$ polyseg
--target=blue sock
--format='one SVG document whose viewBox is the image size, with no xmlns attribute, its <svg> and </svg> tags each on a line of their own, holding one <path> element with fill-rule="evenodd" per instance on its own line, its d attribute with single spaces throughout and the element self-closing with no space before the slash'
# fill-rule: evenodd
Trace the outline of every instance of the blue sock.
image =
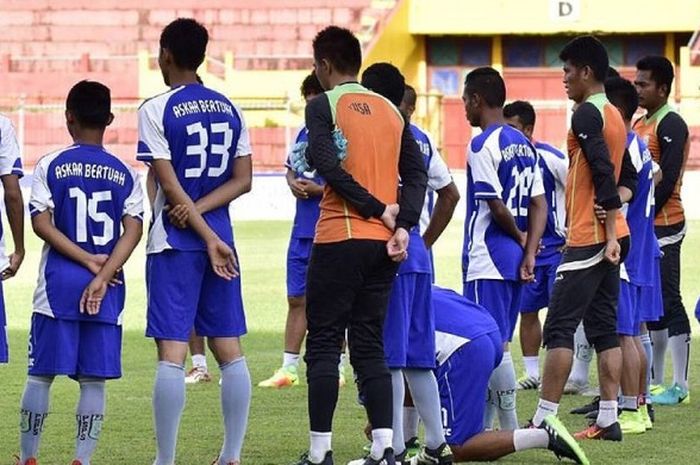
<svg viewBox="0 0 700 465">
<path fill-rule="evenodd" d="M 36 458 L 40 442 L 44 421 L 48 414 L 50 388 L 54 377 L 39 377 L 30 375 L 27 380 L 21 401 L 20 422 L 20 463 L 24 463 L 29 458 Z"/>
<path fill-rule="evenodd" d="M 174 465 L 176 446 L 180 420 L 185 403 L 185 373 L 183 365 L 162 361 L 158 363 L 153 395 L 153 405 L 157 450 L 155 465 Z"/>
<path fill-rule="evenodd" d="M 245 358 L 242 357 L 220 366 L 221 374 L 221 403 L 224 421 L 225 432 L 223 445 L 219 459 L 219 464 L 227 465 L 231 462 L 240 462 L 241 451 L 246 430 L 251 397 L 251 380 Z"/>
<path fill-rule="evenodd" d="M 82 465 L 90 465 L 92 456 L 96 447 L 102 427 L 105 409 L 105 380 L 101 379 L 79 378 L 80 390 L 80 397 L 76 413 L 77 432 L 76 437 L 76 449 L 75 458 L 80 461 Z"/>
</svg>

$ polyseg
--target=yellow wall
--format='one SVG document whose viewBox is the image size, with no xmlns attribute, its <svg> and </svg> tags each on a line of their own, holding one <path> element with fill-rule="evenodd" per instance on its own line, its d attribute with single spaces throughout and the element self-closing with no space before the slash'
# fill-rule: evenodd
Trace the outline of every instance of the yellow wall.
<svg viewBox="0 0 700 465">
<path fill-rule="evenodd" d="M 558 2 L 553 0 L 410 0 L 409 31 L 414 34 L 468 34 L 472 35 L 495 34 L 551 34 L 568 32 L 579 33 L 602 32 L 610 33 L 655 32 L 693 32 L 700 24 L 700 0 L 665 0 L 660 3 L 656 0 L 571 0 L 580 6 L 578 19 L 568 20 L 556 19 L 550 13 L 550 8 L 556 8 Z"/>
<path fill-rule="evenodd" d="M 402 70 L 407 82 L 419 88 L 425 88 L 425 49 L 423 37 L 411 35 L 408 30 L 408 24 L 411 0 L 400 0 L 395 9 L 384 24 L 379 26 L 380 32 L 369 46 L 367 54 L 364 58 L 363 69 L 375 62 L 389 62 Z"/>
</svg>

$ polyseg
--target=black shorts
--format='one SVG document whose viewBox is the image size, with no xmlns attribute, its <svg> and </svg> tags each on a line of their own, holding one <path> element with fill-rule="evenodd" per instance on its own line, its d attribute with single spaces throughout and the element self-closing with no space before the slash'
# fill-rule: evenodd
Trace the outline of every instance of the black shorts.
<svg viewBox="0 0 700 465">
<path fill-rule="evenodd" d="M 617 331 L 617 307 L 619 295 L 620 279 L 619 265 L 614 265 L 602 258 L 606 244 L 598 244 L 593 246 L 567 248 L 564 252 L 556 277 L 543 330 L 543 344 L 547 349 L 566 348 L 573 350 L 574 344 L 574 334 L 579 323 L 583 320 L 587 339 L 598 353 L 619 346 Z M 620 240 L 622 260 L 626 256 L 629 249 L 629 236 Z"/>
<path fill-rule="evenodd" d="M 658 321 L 647 323 L 648 330 L 668 330 L 669 337 L 673 336 L 690 333 L 690 323 L 682 300 L 680 288 L 681 262 L 681 247 L 685 233 L 685 221 L 676 225 L 656 227 L 655 231 L 662 251 L 661 266 L 661 280 L 664 314 Z"/>
</svg>

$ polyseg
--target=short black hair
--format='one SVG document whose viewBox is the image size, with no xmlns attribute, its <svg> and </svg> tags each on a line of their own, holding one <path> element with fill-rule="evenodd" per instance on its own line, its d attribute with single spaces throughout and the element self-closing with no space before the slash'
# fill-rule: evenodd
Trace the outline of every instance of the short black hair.
<svg viewBox="0 0 700 465">
<path fill-rule="evenodd" d="M 361 68 L 362 57 L 360 43 L 350 30 L 336 26 L 328 26 L 316 35 L 312 42 L 314 57 L 316 61 L 327 59 L 339 73 L 356 75 Z"/>
<path fill-rule="evenodd" d="M 406 84 L 402 100 L 404 102 L 408 105 L 415 107 L 417 100 L 417 94 L 414 88 L 410 85 Z"/>
<path fill-rule="evenodd" d="M 534 127 L 536 119 L 536 114 L 532 104 L 526 101 L 518 100 L 506 105 L 503 109 L 503 113 L 504 117 L 509 118 L 518 117 L 523 126 L 532 126 Z"/>
<path fill-rule="evenodd" d="M 493 107 L 502 107 L 505 101 L 506 95 L 506 90 L 504 81 L 498 71 L 491 67 L 479 67 L 468 73 L 465 79 L 465 84 L 466 90 L 469 95 L 478 94 L 482 97 L 488 106 Z"/>
<path fill-rule="evenodd" d="M 601 83 L 605 81 L 609 66 L 609 60 L 606 48 L 596 37 L 589 35 L 577 37 L 568 42 L 559 54 L 560 61 L 568 61 L 579 68 L 589 66 L 593 72 L 595 79 Z"/>
<path fill-rule="evenodd" d="M 644 71 L 650 71 L 651 79 L 656 82 L 657 86 L 666 85 L 667 87 L 667 93 L 669 93 L 674 79 L 674 71 L 672 63 L 665 57 L 653 55 L 641 58 L 636 64 L 637 70 Z"/>
<path fill-rule="evenodd" d="M 112 117 L 111 110 L 111 93 L 108 87 L 96 81 L 83 80 L 74 85 L 69 92 L 66 101 L 66 110 L 70 111 L 80 125 L 86 128 L 97 129 L 103 129 L 109 124 Z"/>
<path fill-rule="evenodd" d="M 380 63 L 375 63 L 370 66 L 363 72 L 361 81 L 362 85 L 386 98 L 398 107 L 402 102 L 405 89 L 405 79 L 397 67 L 389 63 L 382 62 Z"/>
<path fill-rule="evenodd" d="M 305 98 L 312 95 L 318 95 L 323 93 L 324 91 L 317 77 L 313 71 L 307 76 L 305 77 L 303 81 L 300 89 L 301 95 Z"/>
<path fill-rule="evenodd" d="M 629 80 L 619 77 L 613 77 L 605 80 L 605 90 L 608 100 L 615 106 L 621 110 L 626 121 L 631 121 L 639 105 L 639 98 L 635 86 Z"/>
<path fill-rule="evenodd" d="M 611 66 L 609 66 L 606 75 L 606 79 L 612 78 L 615 77 L 620 77 L 620 73 L 617 70 Z"/>
<path fill-rule="evenodd" d="M 163 30 L 160 37 L 160 48 L 169 50 L 173 57 L 175 63 L 179 68 L 194 71 L 203 63 L 205 56 L 209 36 L 206 28 L 194 19 L 188 18 L 178 18 L 166 26 Z"/>
</svg>

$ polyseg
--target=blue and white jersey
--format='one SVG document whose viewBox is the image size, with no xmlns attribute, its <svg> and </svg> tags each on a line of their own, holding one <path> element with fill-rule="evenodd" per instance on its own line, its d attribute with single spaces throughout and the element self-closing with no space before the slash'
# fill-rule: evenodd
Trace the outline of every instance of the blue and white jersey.
<svg viewBox="0 0 700 465">
<path fill-rule="evenodd" d="M 101 146 L 82 144 L 75 144 L 39 159 L 34 171 L 29 208 L 32 217 L 48 210 L 57 229 L 75 244 L 91 254 L 111 254 L 121 234 L 123 217 L 127 215 L 143 220 L 143 193 L 137 174 L 126 164 Z M 48 244 L 44 244 L 40 261 L 38 282 L 33 301 L 34 312 L 60 319 L 94 321 L 119 324 L 124 306 L 125 292 L 124 284 L 109 287 L 97 315 L 91 316 L 79 313 L 79 302 L 83 291 L 95 276 L 88 269 L 58 252 Z"/>
<path fill-rule="evenodd" d="M 407 259 L 399 266 L 398 274 L 417 273 L 433 273 L 433 265 L 432 254 L 426 248 L 422 236 L 430 222 L 435 202 L 435 192 L 449 185 L 452 181 L 452 177 L 437 148 L 428 134 L 417 126 L 411 123 L 410 129 L 423 155 L 426 169 L 428 173 L 428 180 L 424 204 L 420 219 L 419 224 L 410 231 L 410 239 Z"/>
<path fill-rule="evenodd" d="M 493 219 L 488 201 L 494 199 L 502 200 L 513 216 L 520 231 L 526 232 L 528 225 L 528 210 L 531 198 L 544 194 L 541 171 L 538 166 L 536 149 L 521 132 L 505 124 L 493 124 L 472 140 L 469 146 L 467 165 L 467 217 L 465 223 L 465 238 L 463 248 L 463 278 L 465 282 L 481 279 L 504 280 L 519 280 L 519 268 L 523 255 L 523 249 L 518 242 L 502 229 Z"/>
<path fill-rule="evenodd" d="M 0 114 L 0 177 L 8 175 L 15 175 L 21 178 L 23 174 L 20 152 L 14 128 L 10 120 Z M 4 232 L 1 220 L 0 222 L 0 271 L 5 270 L 9 265 L 9 260 L 5 253 Z"/>
<path fill-rule="evenodd" d="M 560 250 L 566 243 L 566 231 L 565 188 L 568 169 L 568 158 L 560 151 L 547 143 L 535 142 L 534 146 L 537 151 L 539 159 L 538 163 L 541 171 L 544 190 L 548 205 L 547 223 L 542 238 L 543 249 L 536 258 L 536 265 L 543 265 L 558 264 L 561 256 Z"/>
<path fill-rule="evenodd" d="M 189 197 L 195 202 L 222 185 L 232 177 L 234 158 L 251 155 L 249 135 L 241 113 L 226 97 L 200 84 L 190 84 L 177 87 L 144 102 L 138 113 L 138 127 L 139 137 L 137 159 L 149 163 L 155 160 L 167 160 L 171 162 L 180 184 Z M 163 209 L 167 202 L 161 186 L 157 184 L 157 189 L 147 246 L 147 254 L 157 253 L 169 249 L 184 251 L 206 251 L 205 243 L 191 228 L 179 229 L 170 223 Z M 228 206 L 223 206 L 203 214 L 204 219 L 221 240 L 233 247 L 233 234 Z"/>
<path fill-rule="evenodd" d="M 320 214 L 320 208 L 319 206 L 322 196 L 319 196 L 306 199 L 296 199 L 296 208 L 291 237 L 302 239 L 313 239 L 315 235 L 315 230 Z M 317 174 L 316 170 L 305 172 L 302 175 L 296 174 L 297 179 L 306 179 L 320 185 L 325 185 L 323 178 Z M 294 145 L 302 143 L 308 143 L 308 131 L 304 125 L 299 130 L 295 139 Z M 285 167 L 293 170 L 291 163 L 291 152 L 287 157 L 285 163 Z"/>
<path fill-rule="evenodd" d="M 410 129 L 424 157 L 425 164 L 428 175 L 428 179 L 426 193 L 426 197 L 420 219 L 419 224 L 421 234 L 425 233 L 434 209 L 435 199 L 435 192 L 449 185 L 453 180 L 449 170 L 430 135 L 411 122 Z"/>
<path fill-rule="evenodd" d="M 478 337 L 493 332 L 499 332 L 498 325 L 486 309 L 451 290 L 433 286 L 432 291 L 433 306 L 435 314 L 435 327 L 436 357 L 438 365 L 445 363 L 453 353 L 465 344 Z"/>
<path fill-rule="evenodd" d="M 651 153 L 645 143 L 633 132 L 629 132 L 627 138 L 627 147 L 632 163 L 638 173 L 638 182 L 635 194 L 631 201 L 622 208 L 624 213 L 631 233 L 630 249 L 622 267 L 621 276 L 628 279 L 632 284 L 639 286 L 651 286 L 654 282 L 653 268 L 650 264 L 650 257 L 660 256 L 658 243 L 654 232 L 655 190 L 653 177 L 654 173 Z"/>
</svg>

